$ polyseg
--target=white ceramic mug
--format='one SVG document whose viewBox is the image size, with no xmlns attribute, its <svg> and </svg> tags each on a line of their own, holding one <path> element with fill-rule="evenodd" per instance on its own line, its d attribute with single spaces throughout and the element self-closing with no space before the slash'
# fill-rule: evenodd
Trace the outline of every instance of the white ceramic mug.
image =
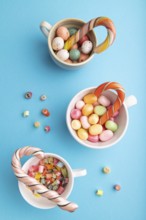
<svg viewBox="0 0 146 220">
<path fill-rule="evenodd" d="M 56 204 L 43 197 L 36 198 L 31 191 L 27 187 L 24 183 L 18 181 L 18 184 L 20 192 L 24 199 L 31 205 L 37 208 L 44 209 L 48 209 L 53 208 L 57 205 Z M 86 176 L 87 172 L 85 169 L 72 169 L 67 161 L 60 156 L 55 154 L 49 153 L 45 153 L 45 156 L 48 157 L 53 157 L 58 159 L 63 162 L 63 163 L 67 169 L 69 178 L 69 181 L 64 191 L 61 196 L 65 198 L 68 198 L 73 188 L 74 184 L 74 177 Z M 32 157 L 23 165 L 22 169 L 27 173 L 29 168 L 33 165 L 37 165 L 40 159 L 39 159 L 36 157 Z"/>
<path fill-rule="evenodd" d="M 97 149 L 102 149 L 110 147 L 114 145 L 119 142 L 126 132 L 129 123 L 129 119 L 128 108 L 136 104 L 137 104 L 137 100 L 135 96 L 133 96 L 133 95 L 126 98 L 121 108 L 120 109 L 119 114 L 115 121 L 119 126 L 117 131 L 115 132 L 113 137 L 109 141 L 103 142 L 98 142 L 94 143 L 87 141 L 89 140 L 84 141 L 80 139 L 77 135 L 75 130 L 72 129 L 71 124 L 71 120 L 70 113 L 73 108 L 74 108 L 77 101 L 82 99 L 85 95 L 89 93 L 93 93 L 95 91 L 96 87 L 92 87 L 81 91 L 73 97 L 71 101 L 68 106 L 66 114 L 66 120 L 67 126 L 70 132 L 74 139 L 82 145 L 83 145 L 90 148 Z M 117 97 L 117 96 L 114 92 L 107 90 L 109 91 L 106 91 L 102 94 L 105 95 L 107 97 L 114 103 Z"/>
</svg>

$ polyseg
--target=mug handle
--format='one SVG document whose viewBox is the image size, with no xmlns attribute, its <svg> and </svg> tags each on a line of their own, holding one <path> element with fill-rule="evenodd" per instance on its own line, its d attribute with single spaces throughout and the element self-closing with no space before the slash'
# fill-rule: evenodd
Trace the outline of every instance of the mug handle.
<svg viewBox="0 0 146 220">
<path fill-rule="evenodd" d="M 74 177 L 78 177 L 87 175 L 87 170 L 85 169 L 73 169 L 72 172 L 73 170 L 73 175 Z"/>
<path fill-rule="evenodd" d="M 52 27 L 52 25 L 45 21 L 42 21 L 40 25 L 40 28 L 45 37 L 49 38 L 48 37 L 49 33 Z"/>
<path fill-rule="evenodd" d="M 129 108 L 137 104 L 137 98 L 133 95 L 131 95 L 127 97 L 126 98 L 124 102 L 127 108 Z"/>
</svg>

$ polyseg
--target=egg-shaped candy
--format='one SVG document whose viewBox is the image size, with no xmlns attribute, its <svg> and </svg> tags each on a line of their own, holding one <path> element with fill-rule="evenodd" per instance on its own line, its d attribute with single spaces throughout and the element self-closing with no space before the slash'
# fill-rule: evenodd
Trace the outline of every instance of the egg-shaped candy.
<svg viewBox="0 0 146 220">
<path fill-rule="evenodd" d="M 80 51 L 77 49 L 71 49 L 69 53 L 69 56 L 72 61 L 77 61 L 80 57 Z"/>
<path fill-rule="evenodd" d="M 87 54 L 81 53 L 80 55 L 79 62 L 83 62 L 89 58 L 89 55 Z"/>
<path fill-rule="evenodd" d="M 73 45 L 71 49 L 78 49 L 78 44 L 77 43 Z"/>
<path fill-rule="evenodd" d="M 58 37 L 60 37 L 65 41 L 69 38 L 70 34 L 67 28 L 63 26 L 61 26 L 57 29 L 56 33 Z"/>
<path fill-rule="evenodd" d="M 71 113 L 70 114 L 71 118 L 74 119 L 79 119 L 81 116 L 81 111 L 78 109 L 72 109 Z"/>
<path fill-rule="evenodd" d="M 97 100 L 97 96 L 95 94 L 91 93 L 90 93 L 86 95 L 85 95 L 83 99 L 86 104 L 92 104 L 96 102 Z"/>
<path fill-rule="evenodd" d="M 93 105 L 91 104 L 85 104 L 83 108 L 82 109 L 82 114 L 85 116 L 90 116 L 88 115 L 92 114 L 93 110 Z"/>
<path fill-rule="evenodd" d="M 98 124 L 97 124 L 90 126 L 89 131 L 89 133 L 92 135 L 97 135 L 102 133 L 103 129 L 102 125 Z"/>
<path fill-rule="evenodd" d="M 77 100 L 76 107 L 76 108 L 81 110 L 84 106 L 85 105 L 84 101 L 80 100 L 78 102 Z"/>
<path fill-rule="evenodd" d="M 88 141 L 95 143 L 99 141 L 99 136 L 97 135 L 92 135 L 88 134 Z"/>
<path fill-rule="evenodd" d="M 92 124 L 97 124 L 99 120 L 99 118 L 97 114 L 91 114 L 88 119 L 89 123 Z"/>
<path fill-rule="evenodd" d="M 107 120 L 109 121 L 106 121 L 105 126 L 108 130 L 110 130 L 114 132 L 118 129 L 118 127 L 117 123 L 111 120 Z"/>
<path fill-rule="evenodd" d="M 68 27 L 68 30 L 70 34 L 70 36 L 74 35 L 78 30 L 78 29 L 74 27 L 70 27 L 69 29 Z"/>
<path fill-rule="evenodd" d="M 69 59 L 65 60 L 66 63 L 68 63 L 72 64 L 72 61 Z"/>
<path fill-rule="evenodd" d="M 63 61 L 67 60 L 69 57 L 69 52 L 67 50 L 63 49 L 57 52 L 57 57 Z"/>
<path fill-rule="evenodd" d="M 94 113 L 98 115 L 99 116 L 101 116 L 107 111 L 106 107 L 105 107 L 101 105 L 98 105 L 94 107 Z"/>
<path fill-rule="evenodd" d="M 88 121 L 88 117 L 86 116 L 81 116 L 80 119 L 81 124 L 84 129 L 88 129 L 90 126 L 89 122 Z"/>
<path fill-rule="evenodd" d="M 82 140 L 87 140 L 88 138 L 88 133 L 85 129 L 81 128 L 77 131 L 77 133 L 78 137 Z"/>
<path fill-rule="evenodd" d="M 84 41 L 81 47 L 81 49 L 82 53 L 87 54 L 88 54 L 92 51 L 93 45 L 91 41 Z"/>
<path fill-rule="evenodd" d="M 83 42 L 90 40 L 88 39 L 90 38 L 86 35 L 85 35 L 78 41 L 80 42 L 78 42 L 80 46 L 84 43 Z"/>
<path fill-rule="evenodd" d="M 102 95 L 98 98 L 98 102 L 102 105 L 106 107 L 108 107 L 111 103 L 111 102 L 106 96 Z"/>
<path fill-rule="evenodd" d="M 110 140 L 113 136 L 114 135 L 112 131 L 110 130 L 104 130 L 99 136 L 100 141 L 104 142 Z"/>
<path fill-rule="evenodd" d="M 52 42 L 52 46 L 53 50 L 57 51 L 62 49 L 64 46 L 64 42 L 62 38 L 60 37 L 55 37 Z"/>
<path fill-rule="evenodd" d="M 81 122 L 78 120 L 72 120 L 71 125 L 74 130 L 77 130 L 81 128 Z"/>
</svg>

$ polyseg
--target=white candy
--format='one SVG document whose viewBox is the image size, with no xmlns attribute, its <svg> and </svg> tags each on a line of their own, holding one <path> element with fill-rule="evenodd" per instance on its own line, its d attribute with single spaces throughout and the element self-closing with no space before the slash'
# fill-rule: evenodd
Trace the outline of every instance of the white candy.
<svg viewBox="0 0 146 220">
<path fill-rule="evenodd" d="M 78 102 L 77 100 L 76 107 L 77 109 L 81 110 L 85 104 L 84 101 L 80 100 Z"/>
<path fill-rule="evenodd" d="M 86 116 L 81 116 L 80 119 L 82 126 L 84 129 L 88 129 L 90 126 L 89 122 L 88 121 L 88 117 Z"/>
<path fill-rule="evenodd" d="M 64 47 L 64 41 L 61 37 L 57 37 L 53 39 L 52 46 L 53 50 L 57 51 L 60 50 Z"/>
<path fill-rule="evenodd" d="M 26 111 L 24 111 L 23 115 L 24 117 L 28 117 L 30 113 L 29 112 L 27 109 Z"/>
<path fill-rule="evenodd" d="M 69 57 L 69 52 L 67 50 L 63 49 L 57 52 L 57 54 L 58 58 L 62 60 L 63 61 L 67 60 Z"/>
<path fill-rule="evenodd" d="M 108 107 L 111 103 L 111 102 L 106 96 L 102 95 L 98 98 L 98 102 L 102 105 L 106 107 Z"/>
<path fill-rule="evenodd" d="M 84 41 L 81 47 L 81 51 L 85 54 L 89 54 L 91 51 L 93 47 L 93 45 L 91 41 Z"/>
</svg>

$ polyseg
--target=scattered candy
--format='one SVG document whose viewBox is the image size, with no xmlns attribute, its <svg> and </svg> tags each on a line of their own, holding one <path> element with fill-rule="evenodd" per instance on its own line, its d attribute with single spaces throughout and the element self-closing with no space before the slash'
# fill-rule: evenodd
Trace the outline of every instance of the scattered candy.
<svg viewBox="0 0 146 220">
<path fill-rule="evenodd" d="M 40 122 L 36 121 L 35 123 L 34 121 L 34 127 L 38 128 L 39 126 L 40 128 Z"/>
<path fill-rule="evenodd" d="M 63 49 L 61 51 L 60 49 L 57 53 L 58 58 L 59 58 L 63 61 L 67 60 L 69 57 L 69 52 L 67 50 Z"/>
<path fill-rule="evenodd" d="M 31 99 L 32 97 L 32 92 L 26 92 L 25 95 L 26 100 L 27 99 Z"/>
<path fill-rule="evenodd" d="M 23 112 L 23 116 L 26 117 L 28 117 L 30 113 L 27 109 L 26 111 Z"/>
<path fill-rule="evenodd" d="M 88 40 L 89 41 L 84 41 L 81 47 L 81 49 L 82 53 L 87 54 L 89 54 L 92 50 L 93 46 L 92 42 Z"/>
<path fill-rule="evenodd" d="M 53 39 L 52 46 L 53 50 L 57 51 L 63 49 L 64 46 L 64 42 L 62 38 L 61 37 L 57 37 Z"/>
<path fill-rule="evenodd" d="M 100 189 L 96 191 L 96 195 L 101 196 L 103 196 L 104 193 L 103 190 Z"/>
<path fill-rule="evenodd" d="M 44 129 L 47 133 L 48 132 L 51 130 L 50 126 L 45 126 Z"/>
<path fill-rule="evenodd" d="M 69 53 L 69 56 L 72 61 L 75 61 L 79 59 L 80 57 L 80 51 L 77 49 L 71 49 Z"/>
<path fill-rule="evenodd" d="M 58 37 L 60 37 L 65 41 L 70 37 L 70 33 L 68 29 L 66 28 L 67 27 L 61 26 L 57 29 L 56 33 Z"/>
<path fill-rule="evenodd" d="M 50 111 L 49 113 L 48 109 L 42 109 L 41 113 L 45 116 L 47 117 L 50 116 Z"/>
<path fill-rule="evenodd" d="M 28 175 L 34 178 L 49 189 L 55 191 L 57 191 L 60 196 L 64 191 L 69 181 L 67 168 L 65 166 L 63 162 L 58 160 L 57 158 L 49 157 L 38 161 L 40 162 L 36 165 L 32 165 L 28 170 Z M 56 161 L 57 159 L 57 163 L 56 165 Z"/>
<path fill-rule="evenodd" d="M 70 34 L 70 36 L 74 35 L 77 31 L 78 29 L 74 27 L 70 27 L 69 29 L 68 27 L 68 30 Z"/>
<path fill-rule="evenodd" d="M 117 123 L 113 122 L 115 121 L 109 120 L 107 122 L 106 120 L 105 127 L 109 130 L 110 130 L 114 132 L 118 129 L 118 127 Z"/>
<path fill-rule="evenodd" d="M 45 95 L 41 95 L 40 98 L 41 101 L 45 101 L 47 98 L 47 96 Z"/>
<path fill-rule="evenodd" d="M 117 184 L 115 186 L 114 184 L 114 188 L 116 191 L 120 191 L 121 190 L 121 186 Z"/>
<path fill-rule="evenodd" d="M 81 128 L 81 122 L 78 120 L 73 120 L 71 123 L 72 128 L 75 130 L 77 130 Z"/>
<path fill-rule="evenodd" d="M 102 169 L 103 173 L 107 174 L 111 173 L 111 169 L 109 167 L 105 167 Z"/>
</svg>

